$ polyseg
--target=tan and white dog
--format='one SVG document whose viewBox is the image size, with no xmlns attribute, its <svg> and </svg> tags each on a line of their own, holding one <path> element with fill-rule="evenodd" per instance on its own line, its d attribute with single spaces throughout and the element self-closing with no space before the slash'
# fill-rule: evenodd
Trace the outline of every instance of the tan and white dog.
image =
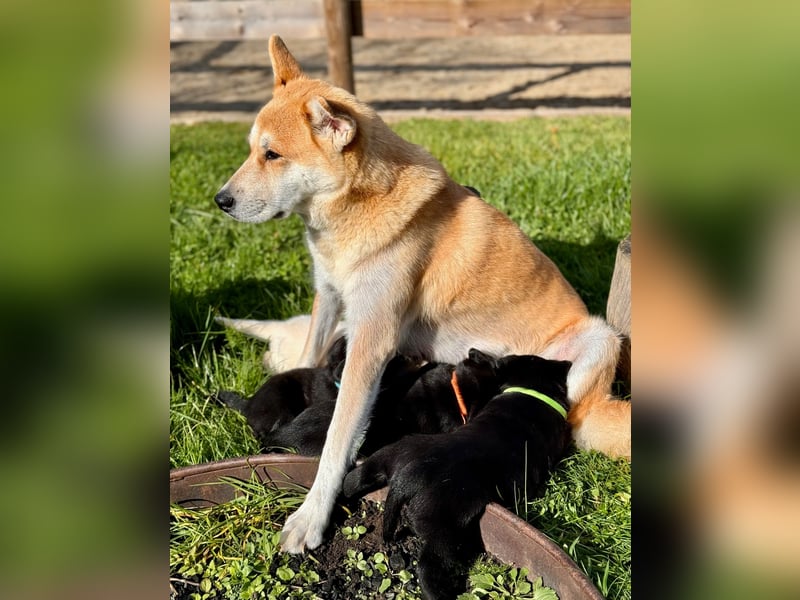
<svg viewBox="0 0 800 600">
<path fill-rule="evenodd" d="M 221 209 L 237 220 L 257 223 L 298 213 L 306 225 L 308 247 L 313 259 L 316 293 L 309 331 L 298 366 L 316 366 L 321 360 L 341 319 L 349 343 L 338 399 L 316 479 L 303 505 L 286 521 L 281 546 L 290 553 L 319 546 L 347 469 L 352 465 L 364 433 L 385 365 L 397 351 L 455 364 L 464 358 L 472 346 L 494 355 L 531 354 L 573 362 L 567 382 L 577 445 L 627 457 L 630 452 L 630 404 L 609 397 L 620 346 L 618 337 L 602 318 L 590 316 L 582 300 L 553 263 L 504 215 L 454 181 L 427 151 L 397 136 L 372 109 L 341 88 L 307 78 L 280 38 L 272 35 L 268 45 L 275 79 L 273 99 L 259 112 L 249 136 L 250 155 L 214 198 Z"/>
</svg>

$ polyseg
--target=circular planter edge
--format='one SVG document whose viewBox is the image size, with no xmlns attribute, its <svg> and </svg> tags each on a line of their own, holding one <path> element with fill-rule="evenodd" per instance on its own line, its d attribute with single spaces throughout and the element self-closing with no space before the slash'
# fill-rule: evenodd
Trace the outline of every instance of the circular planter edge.
<svg viewBox="0 0 800 600">
<path fill-rule="evenodd" d="M 490 503 L 480 521 L 481 534 L 486 551 L 504 563 L 526 568 L 532 576 L 541 576 L 544 584 L 556 590 L 560 600 L 604 600 L 602 596 L 588 578 L 562 549 L 539 530 L 496 503 Z M 280 487 L 295 486 L 309 488 L 317 472 L 318 458 L 286 454 L 269 454 L 229 459 L 174 469 L 170 470 L 170 502 L 190 506 L 206 506 L 232 500 L 236 494 L 233 487 L 218 484 L 221 477 L 231 477 L 249 481 L 254 471 L 263 483 L 269 481 Z M 380 501 L 386 498 L 386 488 L 367 495 L 370 500 Z"/>
</svg>

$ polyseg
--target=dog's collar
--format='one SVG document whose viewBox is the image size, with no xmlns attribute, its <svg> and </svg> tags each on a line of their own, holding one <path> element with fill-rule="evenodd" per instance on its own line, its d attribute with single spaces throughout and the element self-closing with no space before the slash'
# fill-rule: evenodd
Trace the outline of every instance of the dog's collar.
<svg viewBox="0 0 800 600">
<path fill-rule="evenodd" d="M 464 424 L 466 424 L 466 420 L 468 411 L 462 395 L 460 389 L 457 378 L 457 374 L 455 370 L 454 370 L 451 377 L 451 385 L 455 394 L 459 410 L 460 415 Z"/>
<path fill-rule="evenodd" d="M 521 387 L 510 387 L 505 389 L 502 393 L 522 393 L 538 399 L 547 404 L 555 410 L 565 419 L 567 418 L 567 411 L 560 404 L 550 397 L 538 391 Z"/>
</svg>

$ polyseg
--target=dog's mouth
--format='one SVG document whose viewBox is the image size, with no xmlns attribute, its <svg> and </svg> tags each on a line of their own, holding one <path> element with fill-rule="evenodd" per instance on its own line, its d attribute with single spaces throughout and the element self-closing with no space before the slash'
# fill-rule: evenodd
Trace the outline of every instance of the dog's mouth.
<svg viewBox="0 0 800 600">
<path fill-rule="evenodd" d="M 286 217 L 287 215 L 288 214 L 284 211 L 278 211 L 274 216 L 273 218 L 276 219 L 282 219 Z"/>
</svg>

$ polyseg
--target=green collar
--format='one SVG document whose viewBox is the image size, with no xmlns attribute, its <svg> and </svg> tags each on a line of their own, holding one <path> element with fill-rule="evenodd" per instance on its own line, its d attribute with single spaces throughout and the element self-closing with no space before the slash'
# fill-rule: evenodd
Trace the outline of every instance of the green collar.
<svg viewBox="0 0 800 600">
<path fill-rule="evenodd" d="M 547 404 L 555 410 L 565 419 L 567 418 L 567 411 L 557 402 L 548 396 L 540 392 L 531 389 L 520 387 L 509 387 L 501 393 L 520 393 L 528 395 L 538 399 Z"/>
</svg>

